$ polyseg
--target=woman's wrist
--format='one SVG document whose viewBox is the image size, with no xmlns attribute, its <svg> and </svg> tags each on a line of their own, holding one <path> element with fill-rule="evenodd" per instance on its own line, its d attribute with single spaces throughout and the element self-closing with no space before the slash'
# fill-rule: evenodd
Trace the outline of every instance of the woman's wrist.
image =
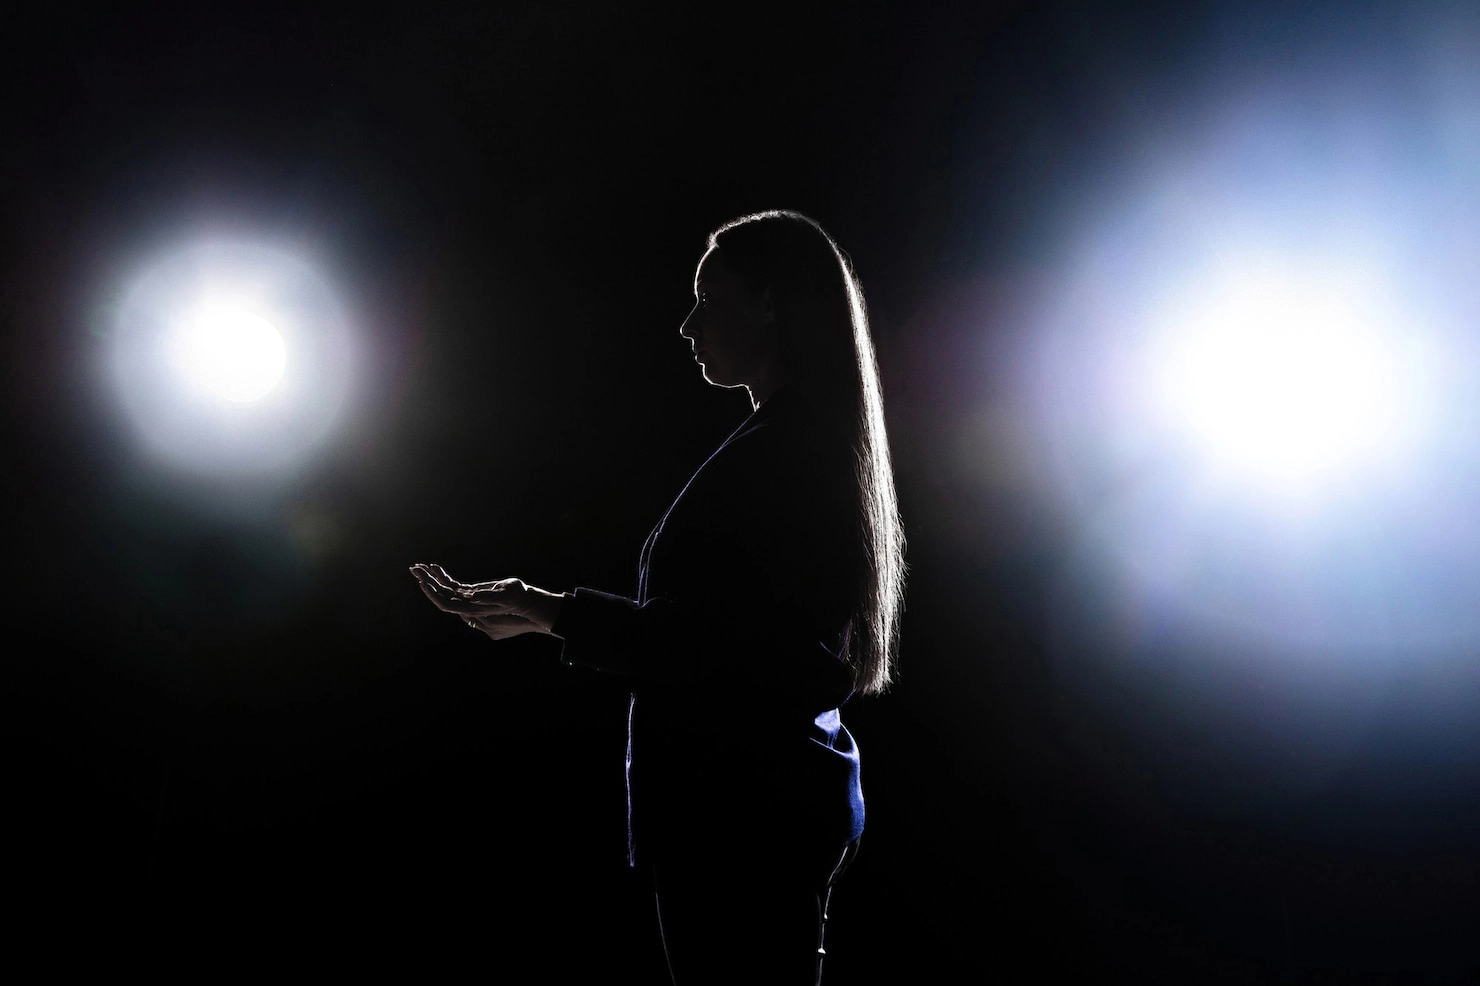
<svg viewBox="0 0 1480 986">
<path fill-rule="evenodd" d="M 554 593 L 530 585 L 529 590 L 532 596 L 529 607 L 535 622 L 542 632 L 553 635 L 553 631 L 562 611 L 565 598 L 564 593 Z"/>
</svg>

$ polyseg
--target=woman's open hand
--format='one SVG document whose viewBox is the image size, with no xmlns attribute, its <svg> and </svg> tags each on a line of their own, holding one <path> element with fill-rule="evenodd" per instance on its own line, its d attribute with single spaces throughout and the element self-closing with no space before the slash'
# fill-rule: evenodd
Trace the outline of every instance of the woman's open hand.
<svg viewBox="0 0 1480 986">
<path fill-rule="evenodd" d="M 559 615 L 564 596 L 524 583 L 521 579 L 513 578 L 467 584 L 453 579 L 439 565 L 418 563 L 410 569 L 424 593 L 435 606 L 462 619 L 466 623 L 496 640 L 531 632 L 549 633 Z"/>
</svg>

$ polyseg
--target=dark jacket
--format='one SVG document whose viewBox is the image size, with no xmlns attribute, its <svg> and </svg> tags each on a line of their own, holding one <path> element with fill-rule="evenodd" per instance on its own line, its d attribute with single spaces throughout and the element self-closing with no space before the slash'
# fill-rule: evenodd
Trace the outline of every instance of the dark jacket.
<svg viewBox="0 0 1480 986">
<path fill-rule="evenodd" d="M 785 387 L 752 413 L 698 470 L 649 537 L 642 552 L 636 599 L 580 588 L 567 598 L 554 631 L 564 638 L 563 661 L 625 676 L 631 683 L 627 764 L 630 860 L 728 843 L 833 853 L 862 832 L 863 808 L 857 748 L 836 711 L 851 695 L 851 678 L 840 657 L 858 598 L 862 558 L 853 490 L 852 454 L 846 443 L 833 439 L 801 394 Z"/>
</svg>

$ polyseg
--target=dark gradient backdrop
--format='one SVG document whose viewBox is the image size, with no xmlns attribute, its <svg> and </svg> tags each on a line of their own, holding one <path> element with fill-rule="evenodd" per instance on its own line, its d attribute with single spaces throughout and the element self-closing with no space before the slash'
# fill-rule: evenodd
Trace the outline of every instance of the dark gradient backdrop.
<svg viewBox="0 0 1480 986">
<path fill-rule="evenodd" d="M 228 4 L 72 5 L 7 16 L 3 45 L 4 500 L 3 814 L 7 952 L 207 982 L 248 966 L 436 981 L 464 969 L 515 982 L 602 981 L 628 965 L 651 977 L 657 957 L 622 873 L 622 701 L 557 667 L 553 641 L 525 638 L 496 646 L 431 609 L 405 570 L 412 561 L 441 561 L 454 575 L 631 590 L 641 540 L 691 471 L 747 410 L 742 394 L 706 389 L 677 334 L 706 231 L 754 208 L 795 207 L 820 219 L 853 255 L 872 306 L 912 566 L 899 686 L 844 712 L 864 751 L 869 834 L 836 904 L 831 982 L 1097 981 L 1199 983 L 1462 980 L 1476 953 L 1465 926 L 1476 884 L 1474 768 L 1392 757 L 1375 725 L 1327 782 L 1281 812 L 1246 813 L 1179 731 L 1100 712 L 1082 687 L 1066 699 L 1045 642 L 1077 617 L 1046 592 L 1073 528 L 1010 411 L 1013 322 L 1149 132 L 1171 142 L 1238 72 L 1277 73 L 1343 43 L 1381 60 L 1393 19 L 1359 5 L 844 4 Z M 291 482 L 251 489 L 184 477 L 143 454 L 96 370 L 130 274 L 158 249 L 222 233 L 296 246 L 341 294 L 365 356 L 344 425 Z M 1362 785 L 1373 772 L 1417 769 L 1447 801 Z M 1389 823 L 1359 830 L 1338 822 L 1377 813 Z M 1446 812 L 1445 838 L 1412 820 Z"/>
</svg>

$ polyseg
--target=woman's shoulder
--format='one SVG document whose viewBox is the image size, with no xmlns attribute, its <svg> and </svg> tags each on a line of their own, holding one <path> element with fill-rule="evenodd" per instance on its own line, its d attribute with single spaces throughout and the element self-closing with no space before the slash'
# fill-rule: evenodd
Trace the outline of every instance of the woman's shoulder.
<svg viewBox="0 0 1480 986">
<path fill-rule="evenodd" d="M 841 514 L 852 516 L 850 506 L 857 497 L 853 450 L 845 432 L 829 424 L 800 400 L 776 407 L 737 438 L 713 477 L 748 504 L 747 512 L 809 516 Z"/>
<path fill-rule="evenodd" d="M 831 475 L 851 476 L 852 448 L 845 430 L 833 424 L 805 400 L 778 393 L 751 416 L 716 453 L 713 464 L 729 475 L 738 472 L 760 473 L 777 472 L 820 480 Z"/>
<path fill-rule="evenodd" d="M 813 446 L 819 453 L 834 445 L 848 446 L 848 418 L 806 392 L 788 387 L 783 388 L 761 405 L 738 431 L 737 436 L 762 436 L 765 441 Z"/>
</svg>

